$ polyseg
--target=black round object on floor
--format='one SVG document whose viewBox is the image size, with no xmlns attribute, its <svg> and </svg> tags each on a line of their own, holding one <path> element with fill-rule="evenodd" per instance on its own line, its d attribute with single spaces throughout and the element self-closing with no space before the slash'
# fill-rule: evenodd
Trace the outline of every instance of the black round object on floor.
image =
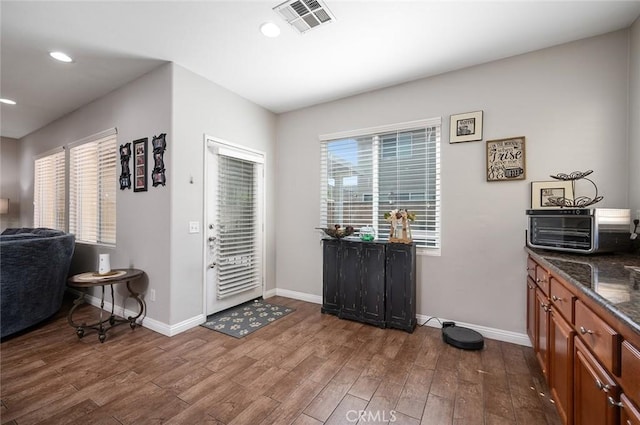
<svg viewBox="0 0 640 425">
<path fill-rule="evenodd" d="M 468 350 L 481 350 L 484 345 L 484 339 L 482 335 L 476 331 L 463 327 L 458 327 L 454 325 L 450 325 L 442 328 L 442 333 L 443 341 L 457 348 Z"/>
</svg>

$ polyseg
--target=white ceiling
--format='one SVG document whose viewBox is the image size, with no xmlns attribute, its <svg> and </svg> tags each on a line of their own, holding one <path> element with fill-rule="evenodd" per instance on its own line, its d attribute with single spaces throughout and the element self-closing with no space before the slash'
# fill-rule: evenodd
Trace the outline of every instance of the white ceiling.
<svg viewBox="0 0 640 425">
<path fill-rule="evenodd" d="M 0 136 L 19 138 L 74 110 L 168 61 L 174 62 L 276 113 L 283 112 L 351 95 L 629 27 L 640 16 L 640 1 L 418 1 L 359 1 L 325 0 L 337 21 L 300 35 L 272 10 L 282 0 L 184 1 L 100 1 L 2 1 L 0 5 L 0 96 L 18 101 L 16 106 L 0 105 Z M 260 34 L 259 25 L 272 20 L 283 29 L 279 38 L 269 39 Z M 47 51 L 62 50 L 75 58 L 72 64 L 58 63 L 48 57 Z"/>
</svg>

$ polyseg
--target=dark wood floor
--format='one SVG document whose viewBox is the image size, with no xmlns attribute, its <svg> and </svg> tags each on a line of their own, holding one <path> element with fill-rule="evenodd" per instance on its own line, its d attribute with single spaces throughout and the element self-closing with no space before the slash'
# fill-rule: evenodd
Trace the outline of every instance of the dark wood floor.
<svg viewBox="0 0 640 425">
<path fill-rule="evenodd" d="M 104 344 L 100 344 L 94 332 L 79 340 L 66 321 L 67 304 L 55 319 L 32 331 L 3 342 L 0 346 L 1 366 L 1 424 L 264 424 L 294 424 L 298 425 L 374 423 L 419 424 L 560 424 L 531 349 L 488 339 L 484 350 L 475 352 L 459 350 L 443 343 L 439 329 L 419 326 L 412 335 L 402 331 L 381 329 L 321 314 L 317 305 L 275 296 L 268 301 L 297 308 L 295 312 L 242 339 L 236 339 L 198 326 L 171 339 L 144 328 L 131 329 L 126 324 L 113 329 Z M 97 315 L 98 309 L 89 305 L 81 307 L 83 316 Z"/>
</svg>

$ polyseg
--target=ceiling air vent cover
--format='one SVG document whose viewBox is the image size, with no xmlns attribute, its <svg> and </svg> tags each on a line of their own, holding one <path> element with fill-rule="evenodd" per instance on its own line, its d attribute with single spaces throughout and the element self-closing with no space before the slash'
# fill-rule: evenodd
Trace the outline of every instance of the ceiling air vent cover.
<svg viewBox="0 0 640 425">
<path fill-rule="evenodd" d="M 285 20 L 301 33 L 304 33 L 312 29 L 334 21 L 335 19 L 325 4 L 320 0 L 289 0 L 273 8 L 273 10 L 280 14 Z"/>
</svg>

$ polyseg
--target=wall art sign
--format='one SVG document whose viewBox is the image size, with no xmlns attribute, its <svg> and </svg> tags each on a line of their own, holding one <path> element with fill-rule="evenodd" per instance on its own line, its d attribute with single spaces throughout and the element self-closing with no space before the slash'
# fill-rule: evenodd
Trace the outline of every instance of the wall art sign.
<svg viewBox="0 0 640 425">
<path fill-rule="evenodd" d="M 131 156 L 131 143 L 127 143 L 120 146 L 119 151 L 120 152 L 121 172 L 120 179 L 119 177 L 120 189 L 122 190 L 131 188 L 131 176 L 129 164 L 129 160 Z"/>
<path fill-rule="evenodd" d="M 573 199 L 573 184 L 569 181 L 539 181 L 537 182 L 531 182 L 531 208 L 534 209 L 561 208 L 561 206 L 557 204 L 556 199 Z"/>
<path fill-rule="evenodd" d="M 133 141 L 133 150 L 134 158 L 133 162 L 134 166 L 134 192 L 147 191 L 147 146 L 148 138 L 144 138 Z"/>
<path fill-rule="evenodd" d="M 486 161 L 487 181 L 499 181 L 522 180 L 526 179 L 525 150 L 525 136 L 487 141 L 486 150 Z"/>
<path fill-rule="evenodd" d="M 163 158 L 164 153 L 166 149 L 166 133 L 162 133 L 158 136 L 154 136 L 152 140 L 153 152 L 154 163 L 154 167 L 152 171 L 152 185 L 155 187 L 159 185 L 165 186 L 166 181 L 165 174 L 165 168 Z"/>
<path fill-rule="evenodd" d="M 454 143 L 474 141 L 480 141 L 483 137 L 483 111 L 475 111 L 477 112 L 472 112 L 454 115 L 450 115 L 450 143 Z"/>
</svg>

